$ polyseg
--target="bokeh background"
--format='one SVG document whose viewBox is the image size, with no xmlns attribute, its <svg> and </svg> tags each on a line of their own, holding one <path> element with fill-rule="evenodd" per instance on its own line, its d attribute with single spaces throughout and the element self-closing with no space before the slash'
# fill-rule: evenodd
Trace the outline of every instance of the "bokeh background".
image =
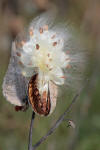
<svg viewBox="0 0 100 150">
<path fill-rule="evenodd" d="M 32 110 L 30 109 L 26 112 L 15 112 L 14 107 L 6 101 L 2 94 L 2 86 L 3 78 L 5 74 L 9 61 L 12 41 L 14 40 L 16 36 L 34 17 L 52 7 L 54 3 L 60 13 L 60 15 L 73 24 L 74 28 L 78 31 L 84 33 L 84 39 L 86 43 L 85 48 L 89 54 L 88 59 L 88 63 L 84 77 L 90 79 L 87 86 L 82 93 L 79 99 L 73 107 L 71 112 L 69 113 L 68 117 L 74 121 L 76 125 L 76 129 L 68 128 L 67 125 L 69 124 L 65 120 L 56 131 L 37 149 L 40 150 L 100 150 L 100 0 L 0 0 L 0 150 L 27 150 L 28 141 L 28 137 L 29 127 Z M 42 137 L 56 120 L 64 111 L 68 105 L 71 101 L 74 94 L 71 89 L 67 90 L 67 94 L 61 88 L 61 92 L 55 112 L 48 118 L 36 116 L 34 127 L 33 140 L 33 144 Z"/>
</svg>

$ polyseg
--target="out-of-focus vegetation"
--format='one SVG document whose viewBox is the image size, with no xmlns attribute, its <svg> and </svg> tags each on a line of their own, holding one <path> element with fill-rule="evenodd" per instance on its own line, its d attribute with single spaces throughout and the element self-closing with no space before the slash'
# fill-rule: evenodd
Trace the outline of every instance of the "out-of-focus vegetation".
<svg viewBox="0 0 100 150">
<path fill-rule="evenodd" d="M 0 150 L 27 150 L 28 138 L 29 127 L 31 115 L 32 110 L 30 109 L 26 112 L 15 112 L 14 107 L 6 101 L 2 94 L 2 86 L 3 78 L 7 68 L 9 60 L 12 41 L 16 36 L 28 23 L 35 15 L 39 14 L 48 9 L 52 2 L 55 2 L 55 4 L 58 8 L 60 12 L 61 16 L 67 19 L 78 29 L 80 29 L 80 32 L 84 32 L 87 42 L 88 46 L 87 50 L 89 53 L 89 64 L 87 67 L 86 75 L 90 80 L 88 85 L 81 96 L 77 102 L 74 106 L 71 112 L 68 117 L 69 118 L 73 119 L 76 125 L 76 129 L 75 130 L 71 128 L 67 128 L 67 121 L 63 122 L 53 135 L 47 139 L 47 141 L 42 144 L 38 149 L 39 150 L 74 150 L 99 150 L 100 148 L 100 102 L 100 41 L 100 1 L 98 0 L 54 0 L 56 1 L 42 0 L 0 0 Z M 59 97 L 57 106 L 55 112 L 48 118 L 36 116 L 34 127 L 33 140 L 33 144 L 43 136 L 62 112 L 64 111 L 70 102 L 73 95 L 72 92 L 67 90 L 69 93 L 65 94 L 67 92 L 60 92 L 63 94 Z"/>
</svg>

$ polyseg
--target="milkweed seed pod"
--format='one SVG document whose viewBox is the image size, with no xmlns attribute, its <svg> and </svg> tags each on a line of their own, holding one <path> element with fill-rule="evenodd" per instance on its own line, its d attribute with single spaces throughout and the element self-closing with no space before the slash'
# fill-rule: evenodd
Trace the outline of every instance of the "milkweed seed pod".
<svg viewBox="0 0 100 150">
<path fill-rule="evenodd" d="M 53 23 L 55 19 L 53 15 L 52 16 L 49 12 L 47 13 L 42 15 L 33 20 L 31 24 L 30 24 L 26 33 L 18 36 L 13 44 L 12 51 L 11 59 L 6 76 L 5 77 L 3 85 L 3 93 L 4 95 L 7 99 L 9 101 L 13 104 L 20 106 L 25 105 L 25 102 L 21 101 L 26 97 L 24 96 L 28 96 L 28 100 L 34 111 L 40 115 L 42 115 L 46 116 L 52 113 L 55 108 L 57 99 L 58 89 L 60 86 L 65 84 L 70 81 L 73 82 L 73 81 L 71 77 L 73 76 L 68 73 L 69 68 L 71 70 L 77 70 L 78 66 L 77 64 L 82 60 L 84 60 L 83 59 L 77 50 L 73 50 L 68 49 L 69 45 L 70 37 L 70 32 L 67 27 L 62 26 L 64 25 L 56 26 L 58 25 L 53 25 Z"/>
</svg>

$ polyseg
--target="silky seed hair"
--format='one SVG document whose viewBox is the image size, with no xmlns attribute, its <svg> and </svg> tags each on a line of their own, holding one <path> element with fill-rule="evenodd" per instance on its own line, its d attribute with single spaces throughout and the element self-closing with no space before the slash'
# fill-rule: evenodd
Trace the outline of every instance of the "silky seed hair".
<svg viewBox="0 0 100 150">
<path fill-rule="evenodd" d="M 39 92 L 42 94 L 44 90 L 47 91 L 48 89 L 48 85 L 49 81 L 50 81 L 59 87 L 62 85 L 66 85 L 67 87 L 72 86 L 76 83 L 80 81 L 81 77 L 82 67 L 85 63 L 85 54 L 83 50 L 81 47 L 75 46 L 73 45 L 73 41 L 71 44 L 71 38 L 73 38 L 73 35 L 70 29 L 69 25 L 64 25 L 60 23 L 59 25 L 55 24 L 54 23 L 55 17 L 56 16 L 49 12 L 41 15 L 33 20 L 30 24 L 27 33 L 26 32 L 24 36 L 19 36 L 22 38 L 17 38 L 16 42 L 15 40 L 16 46 L 16 50 L 15 55 L 18 59 L 18 63 L 20 67 L 20 71 L 23 76 L 30 78 L 35 74 L 38 73 L 38 84 Z"/>
</svg>

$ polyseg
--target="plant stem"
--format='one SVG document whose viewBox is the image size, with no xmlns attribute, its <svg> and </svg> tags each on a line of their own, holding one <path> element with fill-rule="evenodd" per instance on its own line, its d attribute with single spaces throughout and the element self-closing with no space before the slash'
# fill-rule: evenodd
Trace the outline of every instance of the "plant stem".
<svg viewBox="0 0 100 150">
<path fill-rule="evenodd" d="M 33 112 L 32 111 L 32 116 L 30 126 L 29 135 L 29 139 L 28 150 L 32 150 L 32 130 L 35 117 L 35 113 Z"/>
</svg>

